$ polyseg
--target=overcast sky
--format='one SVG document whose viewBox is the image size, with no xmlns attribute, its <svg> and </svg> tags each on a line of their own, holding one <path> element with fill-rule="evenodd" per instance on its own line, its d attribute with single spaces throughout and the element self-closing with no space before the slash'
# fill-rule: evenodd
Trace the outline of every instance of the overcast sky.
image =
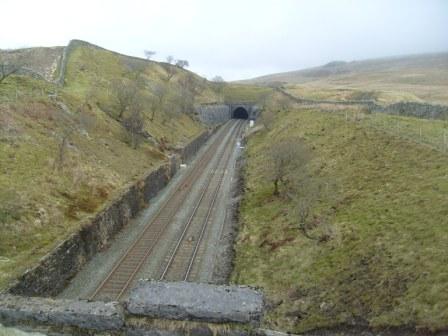
<svg viewBox="0 0 448 336">
<path fill-rule="evenodd" d="M 1 11 L 0 48 L 16 48 L 20 47 L 66 45 L 70 39 L 81 39 L 121 53 L 142 57 L 144 48 L 157 51 L 156 60 L 164 59 L 168 55 L 189 60 L 190 69 L 208 78 L 219 74 L 227 80 L 242 79 L 270 73 L 294 70 L 323 64 L 333 60 L 349 60 L 428 52 L 448 51 L 448 0 L 221 0 L 110 0 L 106 1 L 86 0 L 67 1 L 59 0 L 1 0 Z"/>
</svg>

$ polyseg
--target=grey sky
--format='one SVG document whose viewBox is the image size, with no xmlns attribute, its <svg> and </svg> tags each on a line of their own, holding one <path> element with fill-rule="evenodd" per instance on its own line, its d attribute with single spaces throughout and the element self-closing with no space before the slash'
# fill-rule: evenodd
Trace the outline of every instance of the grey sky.
<svg viewBox="0 0 448 336">
<path fill-rule="evenodd" d="M 188 59 L 192 70 L 209 78 L 215 75 L 221 75 L 227 80 L 241 79 L 271 73 L 298 69 L 322 64 L 332 60 L 348 60 L 427 52 L 448 51 L 448 0 L 295 0 L 150 0 L 112 0 L 106 1 L 84 0 L 71 1 L 53 0 L 1 0 L 2 26 L 0 33 L 0 48 L 14 48 L 26 46 L 42 46 L 65 45 L 72 38 L 82 39 L 109 49 L 141 57 L 144 49 L 157 50 L 156 59 L 163 59 L 170 54 L 177 58 Z"/>
</svg>

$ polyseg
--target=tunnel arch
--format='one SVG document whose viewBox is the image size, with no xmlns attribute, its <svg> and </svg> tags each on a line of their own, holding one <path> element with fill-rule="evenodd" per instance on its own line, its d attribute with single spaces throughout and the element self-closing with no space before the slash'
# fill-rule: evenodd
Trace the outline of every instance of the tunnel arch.
<svg viewBox="0 0 448 336">
<path fill-rule="evenodd" d="M 235 108 L 232 113 L 232 118 L 235 119 L 249 119 L 249 113 L 245 107 L 240 106 L 236 108 Z"/>
</svg>

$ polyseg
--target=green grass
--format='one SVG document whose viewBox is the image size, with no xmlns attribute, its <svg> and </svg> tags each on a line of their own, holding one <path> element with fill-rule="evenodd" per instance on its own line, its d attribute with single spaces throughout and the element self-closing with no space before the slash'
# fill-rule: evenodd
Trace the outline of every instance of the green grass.
<svg viewBox="0 0 448 336">
<path fill-rule="evenodd" d="M 250 138 L 247 151 L 246 190 L 241 209 L 241 229 L 236 247 L 237 254 L 233 282 L 255 285 L 263 287 L 273 307 L 264 322 L 267 327 L 297 332 L 361 321 L 373 327 L 402 326 L 410 325 L 435 330 L 448 327 L 448 275 L 446 271 L 448 236 L 448 211 L 446 200 L 448 181 L 446 170 L 448 158 L 445 154 L 381 131 L 359 122 L 347 122 L 340 115 L 314 110 L 298 110 L 280 113 L 272 130 L 260 132 Z M 272 196 L 273 186 L 267 180 L 266 150 L 271 142 L 291 136 L 301 137 L 314 154 L 308 166 L 313 176 L 328 182 L 328 187 L 322 191 L 312 210 L 311 221 L 316 227 L 312 234 L 325 224 L 331 233 L 332 240 L 322 243 L 308 239 L 299 231 L 292 201 Z"/>
<path fill-rule="evenodd" d="M 361 122 L 365 125 L 383 130 L 391 134 L 405 138 L 415 142 L 425 144 L 448 154 L 448 120 L 438 120 L 424 119 L 409 117 L 389 115 L 381 113 L 374 113 L 372 114 L 361 114 Z"/>
<path fill-rule="evenodd" d="M 169 150 L 164 151 L 150 141 L 143 141 L 137 149 L 131 149 L 125 131 L 118 121 L 100 106 L 114 107 L 108 88 L 113 79 L 122 78 L 133 80 L 132 69 L 143 64 L 143 79 L 149 81 L 159 81 L 164 74 L 162 68 L 155 62 L 135 61 L 108 51 L 89 46 L 80 45 L 75 47 L 69 57 L 65 84 L 62 88 L 50 83 L 23 76 L 12 76 L 0 84 L 0 290 L 33 265 L 69 234 L 78 230 L 81 222 L 98 211 L 126 185 L 136 180 L 165 161 L 173 148 L 184 145 L 205 129 L 199 122 L 186 114 L 169 115 L 159 112 L 151 122 L 149 110 L 144 110 L 144 128 L 155 139 L 164 143 Z M 72 128 L 61 169 L 55 165 L 63 135 Z M 69 112 L 63 111 L 49 95 L 58 92 L 57 101 L 62 102 L 69 108 Z M 211 99 L 212 89 L 207 89 L 199 99 L 204 100 Z M 179 89 L 175 76 L 170 85 L 170 93 Z M 85 101 L 89 105 L 81 116 L 80 107 Z M 147 92 L 141 87 L 142 94 L 148 96 Z M 180 70 L 178 76 L 185 75 Z"/>
<path fill-rule="evenodd" d="M 271 93 L 272 89 L 269 88 L 250 85 L 230 84 L 225 86 L 223 94 L 225 102 L 255 102 L 259 101 L 262 96 Z"/>
</svg>

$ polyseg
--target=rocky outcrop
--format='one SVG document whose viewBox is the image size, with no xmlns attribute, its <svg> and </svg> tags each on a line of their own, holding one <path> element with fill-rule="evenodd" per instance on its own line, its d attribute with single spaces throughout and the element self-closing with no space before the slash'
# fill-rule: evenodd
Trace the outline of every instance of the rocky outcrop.
<svg viewBox="0 0 448 336">
<path fill-rule="evenodd" d="M 43 79 L 52 83 L 56 78 L 59 67 L 65 47 L 36 47 L 34 48 L 27 48 L 12 50 L 0 50 L 0 54 L 6 61 L 11 60 L 22 65 L 18 73 L 31 76 L 39 79 Z"/>
</svg>

